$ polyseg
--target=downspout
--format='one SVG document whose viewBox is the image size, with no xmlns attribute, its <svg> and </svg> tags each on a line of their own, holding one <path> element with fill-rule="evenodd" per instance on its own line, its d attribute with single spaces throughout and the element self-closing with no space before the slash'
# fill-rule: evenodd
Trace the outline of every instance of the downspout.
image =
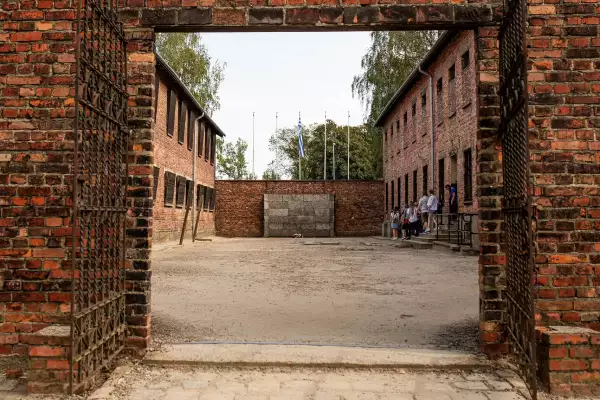
<svg viewBox="0 0 600 400">
<path fill-rule="evenodd" d="M 430 144 L 431 152 L 431 190 L 435 190 L 435 173 L 436 169 L 435 160 L 435 136 L 434 129 L 433 106 L 433 77 L 428 73 L 422 70 L 421 65 L 419 65 L 418 68 L 419 72 L 429 78 L 429 121 L 431 136 L 431 146 Z"/>
<path fill-rule="evenodd" d="M 198 144 L 198 134 L 200 131 L 198 124 L 198 122 L 206 115 L 202 109 L 201 115 L 196 118 L 194 122 L 194 128 L 198 128 L 198 132 L 195 131 L 193 139 L 193 167 L 192 178 L 193 182 L 192 209 L 191 225 L 192 229 L 192 241 L 195 241 L 194 232 L 195 222 L 197 195 L 196 169 L 198 153 L 197 155 Z"/>
</svg>

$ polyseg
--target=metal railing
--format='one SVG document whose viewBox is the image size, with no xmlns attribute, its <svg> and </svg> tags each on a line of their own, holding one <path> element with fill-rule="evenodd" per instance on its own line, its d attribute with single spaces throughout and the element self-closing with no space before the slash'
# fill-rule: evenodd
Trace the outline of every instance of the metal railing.
<svg viewBox="0 0 600 400">
<path fill-rule="evenodd" d="M 473 232 L 473 218 L 478 215 L 474 213 L 441 213 L 435 215 L 437 229 L 435 230 L 436 240 L 444 240 L 449 243 L 459 245 L 457 246 L 473 247 L 473 235 L 477 234 Z M 440 230 L 442 226 L 447 226 L 446 232 L 447 238 L 440 238 Z M 444 220 L 446 220 L 447 224 L 444 224 Z"/>
</svg>

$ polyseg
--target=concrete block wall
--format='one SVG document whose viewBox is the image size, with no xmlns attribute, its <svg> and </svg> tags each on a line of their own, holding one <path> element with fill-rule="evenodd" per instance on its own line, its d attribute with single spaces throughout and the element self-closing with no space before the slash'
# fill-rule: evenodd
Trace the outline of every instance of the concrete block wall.
<svg viewBox="0 0 600 400">
<path fill-rule="evenodd" d="M 264 237 L 289 237 L 299 233 L 306 237 L 335 237 L 335 210 L 334 195 L 324 194 L 300 194 L 296 195 L 278 194 L 264 194 Z"/>
</svg>

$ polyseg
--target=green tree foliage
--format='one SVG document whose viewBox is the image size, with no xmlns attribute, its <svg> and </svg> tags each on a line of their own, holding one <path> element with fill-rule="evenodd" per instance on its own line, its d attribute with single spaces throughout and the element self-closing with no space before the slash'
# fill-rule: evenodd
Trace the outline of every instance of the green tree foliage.
<svg viewBox="0 0 600 400">
<path fill-rule="evenodd" d="M 205 45 L 201 42 L 201 36 L 197 33 L 158 33 L 156 41 L 157 51 L 177 74 L 184 84 L 209 115 L 220 108 L 218 90 L 224 78 L 224 71 L 226 64 L 213 61 L 209 55 Z"/>
<path fill-rule="evenodd" d="M 437 31 L 403 31 L 385 32 L 371 32 L 371 46 L 361 60 L 362 73 L 354 77 L 352 85 L 353 96 L 358 96 L 365 108 L 367 122 L 372 125 L 383 110 L 386 104 L 412 71 L 418 64 L 437 39 L 439 35 Z"/>
<path fill-rule="evenodd" d="M 226 141 L 221 138 L 217 138 L 217 176 L 221 179 L 256 179 L 255 176 L 248 172 L 248 168 L 246 158 L 246 152 L 248 148 L 248 143 L 239 137 L 235 143 Z"/>
<path fill-rule="evenodd" d="M 350 126 L 350 179 L 378 179 L 377 166 L 377 153 L 374 149 L 373 141 L 377 138 L 367 132 L 366 126 Z M 280 129 L 269 139 L 269 149 L 280 156 L 270 164 L 270 168 L 281 176 L 289 177 L 294 179 L 298 179 L 298 141 L 296 127 Z M 301 159 L 302 167 L 302 179 L 323 179 L 324 135 L 325 124 L 316 124 L 303 127 L 303 136 L 305 157 Z M 333 121 L 327 120 L 327 179 L 333 179 L 333 143 L 335 143 L 335 179 L 347 179 L 347 126 L 338 126 Z"/>
<path fill-rule="evenodd" d="M 264 180 L 279 180 L 281 179 L 281 175 L 275 170 L 273 162 L 271 162 L 267 168 L 263 173 L 262 178 Z"/>
</svg>

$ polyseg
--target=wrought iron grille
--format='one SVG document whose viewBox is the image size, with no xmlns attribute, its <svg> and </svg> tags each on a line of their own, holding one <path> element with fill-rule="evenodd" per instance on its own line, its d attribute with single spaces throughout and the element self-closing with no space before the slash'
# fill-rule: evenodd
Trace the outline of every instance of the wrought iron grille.
<svg viewBox="0 0 600 400">
<path fill-rule="evenodd" d="M 526 42 L 527 0 L 508 0 L 505 4 L 505 14 L 499 34 L 500 48 L 500 94 L 501 120 L 499 132 L 502 141 L 504 190 L 503 209 L 505 224 L 506 252 L 506 275 L 507 287 L 505 292 L 507 303 L 505 322 L 511 351 L 517 362 L 519 370 L 529 389 L 534 400 L 537 394 L 536 374 L 535 337 L 535 320 L 533 286 L 533 262 L 531 216 L 529 193 L 529 168 Z"/>
<path fill-rule="evenodd" d="M 125 236 L 128 134 L 127 121 L 127 65 L 126 44 L 123 28 L 117 17 L 118 0 L 78 0 L 76 96 L 73 209 L 74 222 L 73 239 L 70 391 L 74 392 L 84 388 L 124 347 L 126 333 L 125 312 Z"/>
</svg>

